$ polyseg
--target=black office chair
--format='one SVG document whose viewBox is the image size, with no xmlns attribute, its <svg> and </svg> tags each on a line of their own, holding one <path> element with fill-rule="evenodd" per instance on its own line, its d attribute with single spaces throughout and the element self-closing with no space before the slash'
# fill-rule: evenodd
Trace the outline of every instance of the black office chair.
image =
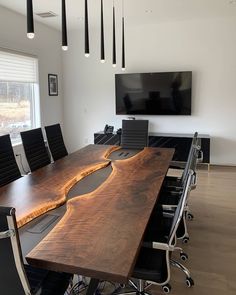
<svg viewBox="0 0 236 295">
<path fill-rule="evenodd" d="M 133 280 L 129 280 L 130 285 L 135 289 L 134 294 L 138 294 L 142 295 L 147 294 L 146 289 L 150 286 L 145 284 L 145 281 L 154 284 L 160 285 L 165 293 L 169 293 L 171 289 L 169 283 L 171 275 L 170 266 L 174 266 L 183 271 L 186 276 L 186 283 L 188 287 L 194 286 L 194 282 L 188 269 L 178 262 L 172 259 L 171 256 L 173 251 L 179 251 L 183 253 L 181 248 L 175 246 L 176 242 L 176 234 L 184 212 L 185 205 L 190 189 L 193 173 L 190 171 L 188 175 L 188 179 L 183 190 L 180 201 L 172 218 L 171 215 L 165 215 L 165 212 L 154 210 L 147 227 L 144 238 L 144 241 L 136 262 L 132 276 L 134 278 L 139 280 L 137 285 Z"/>
<path fill-rule="evenodd" d="M 10 207 L 0 207 L 0 284 L 1 294 L 8 295 L 40 295 L 63 295 L 65 292 L 73 275 L 65 273 L 60 273 L 32 267 L 28 265 L 24 265 L 16 222 L 15 213 L 15 209 Z"/>
<path fill-rule="evenodd" d="M 60 124 L 54 124 L 56 125 L 45 126 L 45 129 L 48 143 L 51 153 L 53 160 L 55 161 L 59 159 L 68 155 L 67 149 L 66 149 L 63 138 L 61 130 Z"/>
<path fill-rule="evenodd" d="M 17 164 L 15 158 L 9 134 L 1 136 L 0 137 L 0 187 L 5 185 L 21 177 L 21 174 Z"/>
<path fill-rule="evenodd" d="M 49 155 L 45 145 L 43 136 L 41 128 L 37 128 L 32 130 L 26 131 L 20 133 L 21 135 L 23 145 L 25 153 L 31 172 L 32 172 L 51 163 Z"/>
<path fill-rule="evenodd" d="M 142 149 L 147 146 L 148 146 L 148 120 L 122 120 L 122 125 L 121 144 L 122 148 L 133 149 Z"/>
<path fill-rule="evenodd" d="M 187 176 L 190 169 L 196 174 L 196 166 L 198 161 L 199 154 L 201 150 L 201 148 L 199 145 L 200 141 L 198 139 L 198 133 L 196 132 L 195 131 L 192 141 L 189 151 L 188 158 L 184 168 L 182 172 L 181 177 L 170 176 L 166 176 L 163 184 L 163 188 L 166 190 L 174 190 L 174 189 L 178 190 L 182 190 L 183 187 Z M 192 190 L 196 185 L 196 177 L 192 179 L 194 180 L 195 178 L 195 182 L 192 183 Z M 181 169 L 181 167 L 175 166 L 170 166 L 170 168 L 174 168 Z M 196 162 L 192 162 L 195 161 L 194 157 L 196 157 Z"/>
<path fill-rule="evenodd" d="M 182 192 L 183 186 L 187 179 L 183 178 L 176 183 L 176 182 L 167 188 L 165 186 L 159 195 L 158 204 L 161 205 L 163 210 L 168 211 L 175 210 L 180 200 Z M 187 225 L 187 219 L 192 219 L 194 214 L 190 213 L 188 203 L 188 199 L 184 209 L 184 213 L 182 218 L 178 229 L 177 234 L 178 239 L 182 239 L 183 243 L 188 243 L 189 239 L 189 235 Z M 191 190 L 196 188 L 196 167 L 198 160 L 198 156 L 200 148 L 198 145 L 193 145 L 190 152 L 191 154 L 189 164 L 185 166 L 188 167 L 188 171 L 192 171 L 193 174 L 190 186 Z"/>
</svg>

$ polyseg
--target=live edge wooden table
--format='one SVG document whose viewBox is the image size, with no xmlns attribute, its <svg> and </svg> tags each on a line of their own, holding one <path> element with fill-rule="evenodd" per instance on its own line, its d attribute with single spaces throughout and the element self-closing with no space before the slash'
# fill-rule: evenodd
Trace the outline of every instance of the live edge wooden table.
<svg viewBox="0 0 236 295">
<path fill-rule="evenodd" d="M 76 273 L 93 278 L 124 283 L 130 278 L 141 244 L 145 229 L 156 201 L 175 149 L 151 148 L 146 148 L 129 159 L 112 162 L 112 172 L 105 182 L 94 191 L 67 201 L 67 209 L 65 215 L 45 238 L 25 257 L 29 263 L 35 266 L 57 271 Z M 117 147 L 98 145 L 91 145 L 85 148 L 35 172 L 28 176 L 0 189 L 0 205 L 16 207 L 18 225 L 22 226 L 37 216 L 66 202 L 66 195 L 68 191 L 77 181 L 96 170 L 109 165 L 108 155 L 113 150 L 117 149 Z"/>
</svg>

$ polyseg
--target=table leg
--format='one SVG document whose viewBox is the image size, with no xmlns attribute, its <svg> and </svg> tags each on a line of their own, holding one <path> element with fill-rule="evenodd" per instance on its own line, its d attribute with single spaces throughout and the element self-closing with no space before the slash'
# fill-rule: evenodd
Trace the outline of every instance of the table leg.
<svg viewBox="0 0 236 295">
<path fill-rule="evenodd" d="M 99 284 L 99 279 L 97 279 L 91 278 L 90 282 L 87 289 L 86 295 L 94 295 L 94 292 L 95 294 L 97 288 Z"/>
</svg>

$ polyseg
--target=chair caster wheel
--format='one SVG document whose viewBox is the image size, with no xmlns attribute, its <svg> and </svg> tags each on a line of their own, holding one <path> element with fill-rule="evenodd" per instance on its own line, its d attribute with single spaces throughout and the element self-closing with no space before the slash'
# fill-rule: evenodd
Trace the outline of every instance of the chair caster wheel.
<svg viewBox="0 0 236 295">
<path fill-rule="evenodd" d="M 163 292 L 167 294 L 168 292 L 169 294 L 171 290 L 171 286 L 168 284 L 164 285 L 162 288 Z"/>
<path fill-rule="evenodd" d="M 191 221 L 195 218 L 194 217 L 193 214 L 189 213 L 187 215 L 187 219 Z"/>
<path fill-rule="evenodd" d="M 185 245 L 186 244 L 189 242 L 189 237 L 184 237 L 182 241 Z"/>
<path fill-rule="evenodd" d="M 123 289 L 126 287 L 126 284 L 119 284 L 119 286 L 122 290 Z"/>
<path fill-rule="evenodd" d="M 194 280 L 190 277 L 191 278 L 186 278 L 186 281 L 187 287 L 192 288 L 190 287 L 194 286 Z"/>
<path fill-rule="evenodd" d="M 180 253 L 180 257 L 182 261 L 187 261 L 188 259 L 188 255 L 185 253 Z"/>
</svg>

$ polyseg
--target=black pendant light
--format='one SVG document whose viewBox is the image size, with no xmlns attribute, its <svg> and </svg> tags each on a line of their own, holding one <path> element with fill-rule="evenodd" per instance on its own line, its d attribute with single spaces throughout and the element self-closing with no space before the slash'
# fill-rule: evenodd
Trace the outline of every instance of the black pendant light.
<svg viewBox="0 0 236 295">
<path fill-rule="evenodd" d="M 105 55 L 104 40 L 104 26 L 103 11 L 103 0 L 101 0 L 101 62 L 104 63 L 105 61 Z"/>
<path fill-rule="evenodd" d="M 85 0 L 85 56 L 88 57 L 89 57 L 90 54 L 89 49 L 89 34 L 88 19 L 88 0 Z"/>
<path fill-rule="evenodd" d="M 124 34 L 125 36 L 124 31 L 124 15 L 122 18 L 122 71 L 125 71 L 125 39 Z"/>
<path fill-rule="evenodd" d="M 122 71 L 125 71 L 125 25 L 124 10 L 124 0 L 122 0 Z"/>
<path fill-rule="evenodd" d="M 112 61 L 113 59 L 112 63 L 113 67 L 116 67 L 116 35 L 115 20 L 115 11 L 114 0 L 113 3 L 113 57 Z"/>
<path fill-rule="evenodd" d="M 66 51 L 67 50 L 68 50 L 67 34 L 67 30 L 66 13 L 66 5 L 65 0 L 62 0 L 62 50 Z"/>
<path fill-rule="evenodd" d="M 27 36 L 29 39 L 33 39 L 35 34 L 34 33 L 34 27 L 33 10 L 33 5 L 32 0 L 27 0 Z"/>
</svg>

